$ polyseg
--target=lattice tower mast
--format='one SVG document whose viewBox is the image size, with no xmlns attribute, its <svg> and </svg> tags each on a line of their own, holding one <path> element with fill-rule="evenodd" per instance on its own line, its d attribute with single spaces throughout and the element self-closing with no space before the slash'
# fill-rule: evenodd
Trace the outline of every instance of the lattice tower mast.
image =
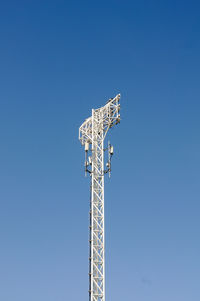
<svg viewBox="0 0 200 301">
<path fill-rule="evenodd" d="M 107 101 L 106 105 L 98 109 L 92 109 L 92 116 L 86 119 L 79 129 L 79 139 L 81 144 L 85 146 L 85 173 L 89 173 L 91 178 L 91 183 L 90 187 L 91 191 L 90 206 L 90 224 L 89 253 L 89 301 L 105 301 L 105 239 L 104 216 L 104 173 L 111 173 L 111 158 L 113 154 L 113 147 L 108 143 L 108 148 L 104 149 L 104 140 L 109 129 L 120 122 L 120 106 L 119 102 L 120 98 L 120 93 L 114 98 L 112 98 Z M 108 161 L 105 169 L 104 165 L 104 151 L 108 149 Z"/>
</svg>

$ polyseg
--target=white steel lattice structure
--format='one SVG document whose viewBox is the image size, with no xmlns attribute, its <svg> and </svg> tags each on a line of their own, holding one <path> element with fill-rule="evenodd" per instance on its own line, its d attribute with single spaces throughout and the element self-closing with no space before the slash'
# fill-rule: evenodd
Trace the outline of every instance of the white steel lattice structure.
<svg viewBox="0 0 200 301">
<path fill-rule="evenodd" d="M 92 109 L 92 116 L 86 119 L 79 129 L 79 139 L 81 144 L 85 146 L 85 152 L 86 156 L 85 163 L 85 171 L 90 173 L 91 179 L 90 217 L 90 237 L 89 241 L 90 245 L 89 266 L 89 301 L 105 301 L 105 241 L 104 218 L 104 174 L 111 171 L 111 157 L 113 153 L 113 148 L 110 144 L 106 150 L 108 150 L 109 157 L 105 170 L 104 165 L 104 139 L 109 129 L 120 122 L 120 106 L 119 102 L 120 98 L 120 93 L 115 98 L 109 99 L 105 106 L 98 109 Z M 88 156 L 89 152 L 92 156 Z"/>
</svg>

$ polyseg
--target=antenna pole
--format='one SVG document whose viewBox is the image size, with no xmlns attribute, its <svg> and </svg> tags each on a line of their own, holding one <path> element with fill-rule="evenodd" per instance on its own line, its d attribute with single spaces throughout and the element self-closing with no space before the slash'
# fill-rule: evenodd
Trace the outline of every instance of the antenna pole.
<svg viewBox="0 0 200 301">
<path fill-rule="evenodd" d="M 106 171 L 104 168 L 104 140 L 109 128 L 118 123 L 119 123 L 120 119 L 119 111 L 120 107 L 119 103 L 120 95 L 118 95 L 114 98 L 109 100 L 106 105 L 98 109 L 92 111 L 92 116 L 83 123 L 79 129 L 79 137 L 81 144 L 85 146 L 86 157 L 85 158 L 85 173 L 89 172 L 91 177 L 90 192 L 91 192 L 90 199 L 90 218 L 89 253 L 89 301 L 105 301 L 105 238 L 104 215 L 104 174 L 111 171 L 110 160 L 113 153 L 113 147 L 108 144 L 108 150 L 109 162 L 105 165 L 108 167 Z M 88 152 L 91 152 L 91 157 L 88 157 Z M 91 162 L 87 162 L 87 158 L 89 158 Z M 88 148 L 90 144 L 92 148 Z"/>
</svg>

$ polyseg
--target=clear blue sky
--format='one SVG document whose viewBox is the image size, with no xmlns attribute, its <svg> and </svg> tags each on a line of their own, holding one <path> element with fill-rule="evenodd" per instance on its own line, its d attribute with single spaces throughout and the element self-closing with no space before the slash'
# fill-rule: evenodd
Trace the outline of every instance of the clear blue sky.
<svg viewBox="0 0 200 301">
<path fill-rule="evenodd" d="M 106 280 L 107 300 L 126 301 L 200 301 L 200 295 L 200 138 L 200 1 L 59 1 L 8 1 L 0 2 L 0 301 L 73 301 L 88 300 L 88 235 L 89 179 L 84 177 L 83 168 L 84 152 L 78 140 L 78 128 L 85 118 L 91 115 L 91 108 L 98 108 L 117 93 L 121 93 L 121 124 L 112 130 L 109 137 L 115 148 L 112 179 L 106 181 Z"/>
</svg>

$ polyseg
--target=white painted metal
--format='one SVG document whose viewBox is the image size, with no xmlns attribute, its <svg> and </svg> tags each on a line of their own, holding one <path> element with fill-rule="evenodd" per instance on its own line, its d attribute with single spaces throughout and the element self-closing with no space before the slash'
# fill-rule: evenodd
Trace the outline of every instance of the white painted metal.
<svg viewBox="0 0 200 301">
<path fill-rule="evenodd" d="M 106 105 L 98 109 L 92 110 L 92 116 L 86 119 L 79 129 L 79 139 L 81 144 L 85 146 L 86 156 L 85 169 L 90 173 L 91 179 L 91 188 L 90 211 L 90 238 L 89 242 L 90 246 L 89 265 L 89 301 L 105 301 L 105 240 L 104 217 L 104 175 L 106 171 L 104 169 L 104 139 L 109 128 L 120 122 L 120 113 L 119 115 L 120 105 L 119 103 L 120 95 L 119 93 L 115 98 L 109 100 Z M 92 156 L 87 163 L 87 154 L 90 150 Z M 91 170 L 89 171 L 86 167 L 91 164 Z M 91 145 L 90 149 L 88 145 Z"/>
</svg>

